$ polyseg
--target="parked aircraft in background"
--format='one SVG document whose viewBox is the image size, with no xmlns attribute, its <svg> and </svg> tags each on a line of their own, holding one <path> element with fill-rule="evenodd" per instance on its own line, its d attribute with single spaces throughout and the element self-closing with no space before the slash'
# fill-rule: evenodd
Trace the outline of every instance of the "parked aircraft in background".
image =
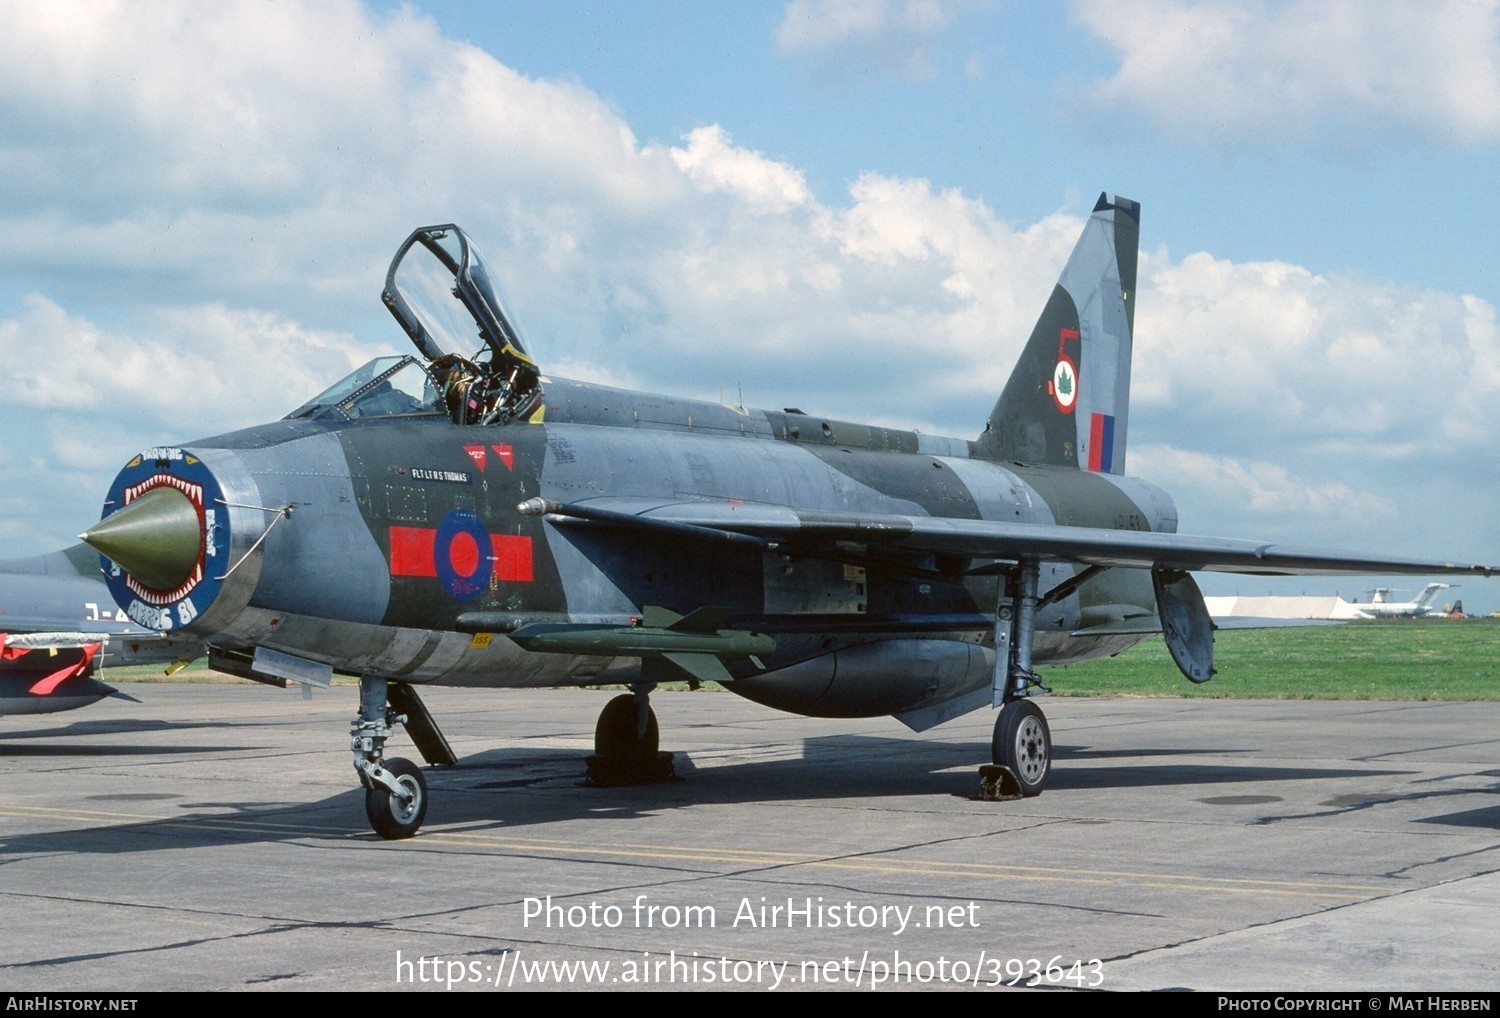
<svg viewBox="0 0 1500 1018">
<path fill-rule="evenodd" d="M 0 632 L 0 715 L 53 713 L 88 706 L 110 695 L 124 695 L 94 677 L 98 654 L 104 637 L 83 638 L 81 634 L 13 634 Z"/>
<path fill-rule="evenodd" d="M 124 696 L 96 677 L 100 666 L 125 664 L 178 663 L 203 654 L 203 641 L 178 638 L 131 623 L 123 610 L 117 608 L 101 573 L 98 555 L 81 544 L 52 554 L 0 562 L 0 715 L 50 713 L 87 706 L 111 695 Z"/>
<path fill-rule="evenodd" d="M 371 825 L 387 839 L 415 834 L 429 805 L 422 769 L 385 751 L 401 722 L 430 764 L 455 759 L 416 691 L 423 684 L 506 687 L 628 683 L 599 717 L 590 774 L 601 784 L 668 774 L 648 693 L 664 679 L 717 680 L 739 695 L 791 712 L 827 717 L 892 716 L 919 732 L 983 706 L 999 706 L 991 751 L 999 787 L 1034 796 L 1045 788 L 1053 759 L 1035 666 L 1111 655 L 1160 630 L 1186 677 L 1205 682 L 1212 674 L 1213 626 L 1191 572 L 1489 575 L 1488 568 L 1177 534 L 1177 509 L 1162 489 L 1124 475 L 1140 206 L 1103 194 L 990 416 L 974 439 L 944 438 L 785 411 L 760 411 L 549 378 L 531 357 L 487 264 L 456 225 L 417 229 L 397 252 L 383 298 L 421 356 L 378 358 L 277 423 L 195 442 L 147 449 L 124 466 L 85 540 L 107 558 L 107 582 L 130 621 L 210 641 L 212 664 L 243 675 L 323 682 L 336 673 L 359 677 L 361 705 L 350 739 Z"/>
<path fill-rule="evenodd" d="M 1395 592 L 1393 588 L 1374 588 L 1368 592 L 1369 600 L 1365 602 L 1354 602 L 1349 605 L 1362 618 L 1413 618 L 1446 614 L 1443 608 L 1435 602 L 1441 591 L 1452 588 L 1450 584 L 1434 582 L 1426 585 L 1415 600 L 1403 602 L 1390 601 L 1390 595 Z"/>
</svg>

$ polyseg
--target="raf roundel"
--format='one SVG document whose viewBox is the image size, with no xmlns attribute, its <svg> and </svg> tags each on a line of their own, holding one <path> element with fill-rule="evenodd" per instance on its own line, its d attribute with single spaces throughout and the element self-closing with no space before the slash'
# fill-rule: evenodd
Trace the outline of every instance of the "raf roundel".
<svg viewBox="0 0 1500 1018">
<path fill-rule="evenodd" d="M 434 562 L 439 580 L 450 596 L 460 601 L 474 600 L 487 588 L 492 566 L 493 555 L 489 533 L 474 513 L 467 510 L 454 510 L 443 519 L 436 531 L 434 545 Z"/>
</svg>

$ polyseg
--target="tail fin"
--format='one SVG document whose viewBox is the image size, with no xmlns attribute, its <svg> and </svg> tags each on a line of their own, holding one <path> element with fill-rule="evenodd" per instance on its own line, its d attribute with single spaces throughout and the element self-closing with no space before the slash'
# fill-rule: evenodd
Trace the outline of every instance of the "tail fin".
<svg viewBox="0 0 1500 1018">
<path fill-rule="evenodd" d="M 1433 604 L 1441 591 L 1449 589 L 1451 585 L 1443 583 L 1428 583 L 1415 602 L 1419 611 L 1429 609 Z"/>
<path fill-rule="evenodd" d="M 1099 200 L 976 445 L 976 454 L 985 459 L 1066 466 L 1119 474 L 1124 472 L 1139 230 L 1139 203 L 1104 193 Z"/>
</svg>

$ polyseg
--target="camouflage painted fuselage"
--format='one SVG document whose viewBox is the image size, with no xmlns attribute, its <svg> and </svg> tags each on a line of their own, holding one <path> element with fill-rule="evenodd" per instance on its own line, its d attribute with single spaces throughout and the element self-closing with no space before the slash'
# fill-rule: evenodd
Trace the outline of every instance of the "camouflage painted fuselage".
<svg viewBox="0 0 1500 1018">
<path fill-rule="evenodd" d="M 133 619 L 152 628 L 200 633 L 226 651 L 262 647 L 329 664 L 339 672 L 447 685 L 532 686 L 628 681 L 639 676 L 640 659 L 525 652 L 507 638 L 459 631 L 462 616 L 499 620 L 498 633 L 533 621 L 628 624 L 650 605 L 687 613 L 707 605 L 731 611 L 731 626 L 773 635 L 776 649 L 760 661 L 729 660 L 735 692 L 797 712 L 845 716 L 899 713 L 950 700 L 990 684 L 997 578 L 973 572 L 970 561 L 865 549 L 811 557 L 653 534 L 622 535 L 608 524 L 580 524 L 518 513 L 517 504 L 537 496 L 562 503 L 746 503 L 826 513 L 877 513 L 1146 530 L 1175 530 L 1175 510 L 1159 488 L 1117 475 L 973 459 L 973 443 L 779 412 L 760 412 L 551 379 L 543 423 L 461 427 L 439 413 L 335 422 L 290 420 L 146 454 L 125 467 L 110 494 L 114 505 L 164 483 L 194 493 L 205 519 L 204 567 L 182 590 L 151 592 L 106 562 L 112 588 Z M 1153 613 L 1150 573 L 1113 569 L 1037 615 L 1036 662 L 1057 663 L 1117 652 L 1139 635 L 1087 635 L 1088 627 Z M 1044 589 L 1070 577 L 1074 566 L 1044 565 Z"/>
</svg>

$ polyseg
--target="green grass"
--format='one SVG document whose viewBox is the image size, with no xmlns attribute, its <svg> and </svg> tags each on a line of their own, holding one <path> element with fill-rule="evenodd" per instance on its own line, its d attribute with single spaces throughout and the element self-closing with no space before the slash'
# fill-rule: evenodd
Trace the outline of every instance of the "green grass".
<svg viewBox="0 0 1500 1018">
<path fill-rule="evenodd" d="M 1323 699 L 1500 700 L 1500 621 L 1431 619 L 1358 622 L 1322 627 L 1221 631 L 1215 635 L 1215 678 L 1197 687 L 1180 675 L 1159 636 L 1111 659 L 1043 669 L 1041 678 L 1060 695 L 1116 695 Z"/>
<path fill-rule="evenodd" d="M 247 681 L 208 669 L 206 659 L 200 659 L 169 675 L 165 674 L 165 664 L 137 665 L 108 665 L 97 676 L 103 681 L 112 682 L 165 683 L 215 683 Z"/>
<path fill-rule="evenodd" d="M 1334 626 L 1226 631 L 1216 633 L 1215 662 L 1219 673 L 1208 683 L 1196 687 L 1180 675 L 1159 636 L 1152 638 L 1114 658 L 1041 670 L 1042 678 L 1059 695 L 1090 696 L 1115 695 L 1317 699 L 1500 700 L 1500 620 L 1436 620 L 1357 622 Z M 163 677 L 161 665 L 108 668 L 102 678 L 119 682 L 242 682 L 212 672 L 200 661 L 170 677 Z M 685 689 L 686 683 L 669 683 L 662 690 Z"/>
</svg>

